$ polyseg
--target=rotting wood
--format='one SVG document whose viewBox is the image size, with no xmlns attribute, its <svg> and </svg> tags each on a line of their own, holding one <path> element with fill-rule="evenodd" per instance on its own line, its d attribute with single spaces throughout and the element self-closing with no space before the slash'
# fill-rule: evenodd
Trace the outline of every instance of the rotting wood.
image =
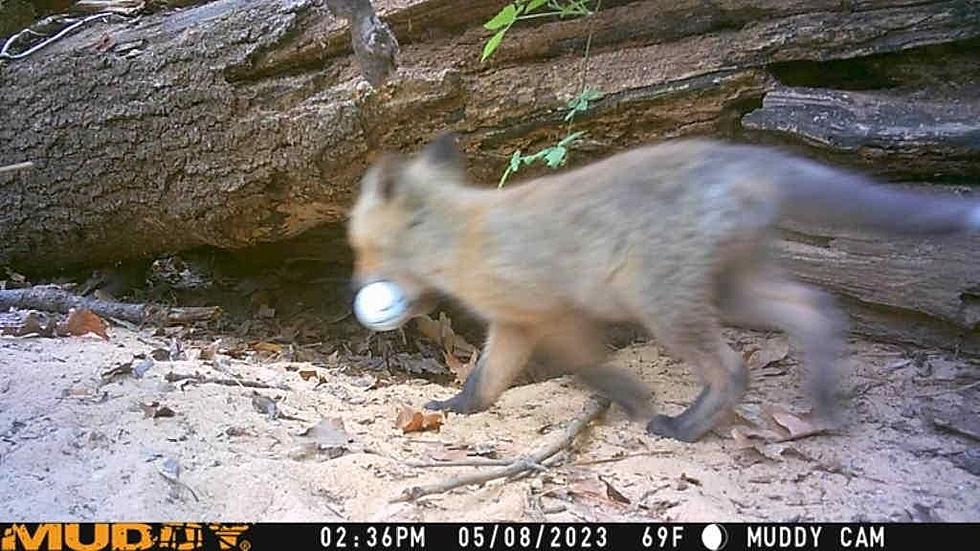
<svg viewBox="0 0 980 551">
<path fill-rule="evenodd" d="M 67 313 L 72 309 L 88 309 L 104 318 L 115 318 L 138 324 L 152 324 L 175 325 L 212 320 L 218 317 L 222 311 L 218 307 L 173 307 L 151 304 L 126 303 L 79 296 L 55 286 L 36 286 L 31 288 L 0 290 L 0 309 L 18 308 L 23 309 L 34 309 L 52 312 Z"/>
<path fill-rule="evenodd" d="M 980 178 L 980 102 L 973 98 L 963 98 L 957 101 L 943 101 L 897 96 L 893 93 L 868 93 L 821 89 L 779 87 L 767 93 L 763 99 L 762 107 L 747 114 L 742 119 L 743 126 L 751 132 L 769 134 L 781 142 L 795 140 L 836 155 L 838 160 L 844 158 L 880 173 L 904 177 L 919 177 L 925 179 L 959 177 Z"/>
</svg>

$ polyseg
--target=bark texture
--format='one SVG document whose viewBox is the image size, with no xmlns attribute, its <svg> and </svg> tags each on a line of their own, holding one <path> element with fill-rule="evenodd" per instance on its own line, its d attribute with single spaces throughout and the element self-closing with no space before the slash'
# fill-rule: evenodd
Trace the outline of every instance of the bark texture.
<svg viewBox="0 0 980 551">
<path fill-rule="evenodd" d="M 605 1 L 598 15 L 575 21 L 532 20 L 515 25 L 488 63 L 478 62 L 487 31 L 481 27 L 505 2 L 458 2 L 450 0 L 376 0 L 375 8 L 400 43 L 398 68 L 378 91 L 364 84 L 352 50 L 348 25 L 315 0 L 220 0 L 178 11 L 156 13 L 128 23 L 97 23 L 21 61 L 0 65 L 0 166 L 32 160 L 34 169 L 0 173 L 0 262 L 29 273 L 150 255 L 207 245 L 231 249 L 278 241 L 323 223 L 342 222 L 363 168 L 382 149 L 411 150 L 446 127 L 461 132 L 474 179 L 495 183 L 514 149 L 530 151 L 552 144 L 565 135 L 564 105 L 586 84 L 604 95 L 574 126 L 588 135 L 571 155 L 574 164 L 644 142 L 690 134 L 717 134 L 755 139 L 817 142 L 853 161 L 855 150 L 875 152 L 873 171 L 892 175 L 925 165 L 929 175 L 976 175 L 975 135 L 967 133 L 967 148 L 950 155 L 953 132 L 902 145 L 846 136 L 854 124 L 890 117 L 899 121 L 878 124 L 905 132 L 924 112 L 940 125 L 975 113 L 970 106 L 944 111 L 896 99 L 877 114 L 858 96 L 817 89 L 821 83 L 782 88 L 777 78 L 795 64 L 828 65 L 980 38 L 980 2 L 887 0 Z M 939 245 L 799 230 L 783 248 L 795 270 L 850 297 L 854 304 L 921 317 L 938 328 L 927 337 L 947 341 L 950 329 L 976 338 L 976 279 L 980 266 L 968 253 L 977 241 Z M 828 132 L 817 113 L 837 113 L 839 123 Z M 871 329 L 905 339 L 885 322 L 871 321 Z M 591 54 L 584 72 L 582 55 L 591 32 Z M 908 291 L 883 292 L 883 288 L 907 283 Z"/>
</svg>

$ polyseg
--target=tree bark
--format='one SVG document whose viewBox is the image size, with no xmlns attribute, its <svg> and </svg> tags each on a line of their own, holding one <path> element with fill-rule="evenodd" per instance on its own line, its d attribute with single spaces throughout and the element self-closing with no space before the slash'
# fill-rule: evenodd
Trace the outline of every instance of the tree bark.
<svg viewBox="0 0 980 551">
<path fill-rule="evenodd" d="M 980 102 L 972 98 L 942 101 L 882 93 L 866 93 L 824 89 L 779 87 L 766 94 L 761 108 L 748 113 L 741 121 L 749 132 L 774 135 L 778 141 L 797 141 L 825 152 L 840 162 L 860 163 L 865 169 L 894 177 L 931 179 L 960 177 L 976 180 L 980 175 Z"/>
<path fill-rule="evenodd" d="M 0 167 L 30 160 L 34 168 L 0 173 L 0 261 L 26 273 L 97 264 L 208 245 L 229 249 L 278 241 L 323 223 L 343 221 L 363 168 L 380 149 L 411 150 L 446 127 L 460 132 L 474 180 L 495 183 L 514 149 L 533 151 L 565 136 L 564 105 L 586 85 L 604 94 L 575 124 L 587 137 L 572 153 L 572 165 L 644 142 L 690 134 L 740 135 L 740 118 L 777 85 L 770 70 L 779 64 L 853 59 L 980 37 L 980 2 L 887 0 L 607 1 L 595 16 L 573 21 L 531 20 L 514 25 L 493 58 L 481 65 L 478 55 L 489 33 L 481 27 L 505 2 L 457 2 L 450 0 L 376 1 L 375 7 L 401 44 L 397 70 L 377 92 L 364 85 L 353 57 L 348 26 L 315 0 L 220 0 L 180 11 L 152 14 L 128 23 L 96 23 L 23 60 L 0 66 Z M 974 332 L 971 316 L 950 316 L 956 297 L 971 288 L 978 265 L 966 257 L 952 281 L 927 281 L 943 290 L 927 308 L 909 296 L 881 297 L 820 262 L 835 262 L 836 256 L 814 252 L 813 258 L 790 256 L 796 270 L 866 303 L 898 308 Z M 910 245 L 934 253 L 930 263 L 906 266 L 909 270 L 946 270 L 946 252 L 917 241 Z M 888 259 L 903 253 L 882 240 L 861 240 L 868 258 Z M 823 243 L 853 243 L 846 238 L 828 233 Z M 590 55 L 584 71 L 583 52 L 591 33 Z M 939 159 L 936 172 L 952 166 Z"/>
</svg>

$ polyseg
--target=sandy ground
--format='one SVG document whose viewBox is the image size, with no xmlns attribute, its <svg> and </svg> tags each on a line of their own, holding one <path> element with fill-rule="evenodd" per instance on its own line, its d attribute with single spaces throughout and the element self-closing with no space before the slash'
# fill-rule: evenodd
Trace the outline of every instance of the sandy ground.
<svg viewBox="0 0 980 551">
<path fill-rule="evenodd" d="M 847 387 L 851 395 L 849 424 L 839 432 L 741 449 L 727 427 L 693 445 L 652 438 L 614 406 L 553 467 L 518 480 L 496 481 L 406 503 L 391 503 L 404 489 L 484 467 L 417 467 L 410 462 L 512 457 L 553 437 L 584 408 L 589 395 L 566 378 L 510 389 L 490 411 L 470 416 L 449 416 L 440 431 L 403 434 L 393 423 L 402 403 L 418 407 L 428 398 L 448 396 L 457 389 L 420 379 L 361 371 L 335 361 L 319 365 L 254 358 L 203 361 L 191 346 L 188 360 L 155 362 L 140 379 L 131 374 L 103 377 L 109 369 L 166 343 L 162 340 L 116 326 L 107 342 L 93 336 L 62 338 L 0 338 L 0 517 L 12 520 L 394 520 L 438 521 L 533 520 L 567 521 L 896 520 L 980 521 L 980 450 L 975 440 L 961 433 L 977 433 L 980 387 L 964 388 L 979 377 L 977 366 L 948 354 L 856 341 Z M 676 413 L 697 391 L 687 372 L 651 344 L 636 344 L 617 353 L 614 361 L 637 371 L 653 385 L 659 405 Z M 764 406 L 775 404 L 800 412 L 807 407 L 799 391 L 800 368 L 791 357 L 756 371 L 742 416 L 765 424 Z M 741 350 L 768 346 L 774 336 L 732 332 Z M 278 418 L 256 409 L 254 391 L 277 401 Z M 167 379 L 169 374 L 201 375 L 215 382 Z M 276 388 L 250 388 L 237 383 L 259 382 Z"/>
</svg>

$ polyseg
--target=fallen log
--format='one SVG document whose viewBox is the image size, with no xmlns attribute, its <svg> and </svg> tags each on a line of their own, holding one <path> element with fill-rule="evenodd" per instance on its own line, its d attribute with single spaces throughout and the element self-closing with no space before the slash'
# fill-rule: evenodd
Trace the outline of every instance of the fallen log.
<svg viewBox="0 0 980 551">
<path fill-rule="evenodd" d="M 139 324 L 175 325 L 216 319 L 222 313 L 219 307 L 171 307 L 162 305 L 125 303 L 76 295 L 55 286 L 36 286 L 28 288 L 0 290 L 0 309 L 5 310 L 11 308 L 40 310 L 50 312 L 67 313 L 72 309 L 87 309 L 104 318 L 112 318 Z"/>
<path fill-rule="evenodd" d="M 371 155 L 381 149 L 411 149 L 447 126 L 462 133 L 474 178 L 495 183 L 512 152 L 551 145 L 563 135 L 565 103 L 581 90 L 585 42 L 593 37 L 585 84 L 604 94 L 592 111 L 576 119 L 576 129 L 588 132 L 583 148 L 573 154 L 573 163 L 662 137 L 715 132 L 767 89 L 766 65 L 779 62 L 849 58 L 980 36 L 980 5 L 974 2 L 879 0 L 857 2 L 757 0 L 732 4 L 692 0 L 607 2 L 595 16 L 571 21 L 534 20 L 515 26 L 487 64 L 478 62 L 487 21 L 504 2 L 459 3 L 448 0 L 377 1 L 375 7 L 401 43 L 399 69 L 377 93 L 363 90 L 346 23 L 331 16 L 323 4 L 309 0 L 220 0 L 174 12 L 158 12 L 130 22 L 94 22 L 29 57 L 0 66 L 0 99 L 5 123 L 0 128 L 0 165 L 32 159 L 35 169 L 0 174 L 0 262 L 28 274 L 70 266 L 99 264 L 207 245 L 231 249 L 280 240 L 325 222 L 343 221 L 355 185 Z"/>
<path fill-rule="evenodd" d="M 958 177 L 975 179 L 980 176 L 980 103 L 974 98 L 962 98 L 955 101 L 941 101 L 912 97 L 897 96 L 891 93 L 867 93 L 823 89 L 779 87 L 765 94 L 761 107 L 742 117 L 742 126 L 762 140 L 781 142 L 799 142 L 825 153 L 834 161 L 851 163 L 887 176 L 931 180 Z"/>
</svg>

